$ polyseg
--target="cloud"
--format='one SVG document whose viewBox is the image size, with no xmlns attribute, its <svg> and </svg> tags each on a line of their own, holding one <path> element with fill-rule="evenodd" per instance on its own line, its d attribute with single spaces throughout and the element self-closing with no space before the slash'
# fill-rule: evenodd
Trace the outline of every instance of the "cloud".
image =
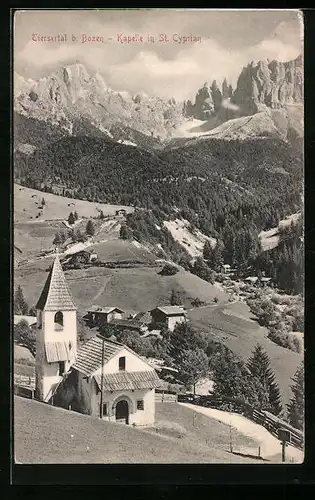
<svg viewBox="0 0 315 500">
<path fill-rule="evenodd" d="M 122 45 L 115 42 L 96 45 L 78 43 L 74 44 L 70 43 L 59 45 L 51 43 L 29 41 L 15 56 L 17 62 L 42 71 L 43 67 L 50 67 L 78 60 L 87 66 L 89 70 L 98 72 L 104 76 L 106 84 L 115 89 L 128 91 L 134 93 L 142 91 L 151 94 L 167 97 L 174 96 L 178 99 L 193 98 L 198 88 L 206 81 L 216 80 L 220 85 L 224 77 L 235 87 L 238 76 L 242 68 L 253 60 L 265 59 L 285 61 L 296 58 L 302 50 L 301 27 L 296 21 L 280 23 L 272 33 L 255 45 L 236 50 L 228 50 L 212 39 L 203 38 L 201 42 L 182 45 L 173 43 L 168 44 L 163 52 L 163 44 Z M 94 22 L 87 25 L 87 33 L 104 33 L 104 25 Z M 107 36 L 117 36 L 115 26 L 105 28 Z M 120 26 L 125 34 L 132 33 L 126 24 Z M 153 28 L 148 21 L 146 29 Z"/>
</svg>

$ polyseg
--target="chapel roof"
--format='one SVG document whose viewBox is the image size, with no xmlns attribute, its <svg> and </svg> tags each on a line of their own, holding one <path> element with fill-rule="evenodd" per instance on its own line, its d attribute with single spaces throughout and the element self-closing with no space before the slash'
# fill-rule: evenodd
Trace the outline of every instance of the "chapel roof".
<svg viewBox="0 0 315 500">
<path fill-rule="evenodd" d="M 44 311 L 56 311 L 60 310 L 63 311 L 76 310 L 76 307 L 74 303 L 64 274 L 62 268 L 58 254 L 54 261 L 39 299 L 35 308 Z"/>
<path fill-rule="evenodd" d="M 98 335 L 96 335 L 79 347 L 77 354 L 77 358 L 73 368 L 77 370 L 86 375 L 91 375 L 102 366 L 102 350 L 104 345 L 104 363 L 105 363 L 121 350 L 125 347 L 121 344 L 105 339 Z"/>
</svg>

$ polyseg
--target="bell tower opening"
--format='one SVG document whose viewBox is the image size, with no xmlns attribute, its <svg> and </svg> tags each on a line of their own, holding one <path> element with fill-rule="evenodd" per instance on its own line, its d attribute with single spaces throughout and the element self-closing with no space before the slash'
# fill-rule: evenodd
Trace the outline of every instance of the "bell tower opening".
<svg viewBox="0 0 315 500">
<path fill-rule="evenodd" d="M 55 330 L 63 330 L 64 324 L 64 317 L 62 312 L 60 311 L 59 311 L 55 314 L 54 319 Z"/>
</svg>

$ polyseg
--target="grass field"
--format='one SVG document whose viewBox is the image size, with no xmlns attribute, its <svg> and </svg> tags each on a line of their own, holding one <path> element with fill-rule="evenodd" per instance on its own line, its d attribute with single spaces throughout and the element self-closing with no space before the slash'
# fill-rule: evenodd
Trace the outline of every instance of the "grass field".
<svg viewBox="0 0 315 500">
<path fill-rule="evenodd" d="M 190 299 L 198 297 L 203 300 L 213 304 L 213 297 L 219 297 L 219 303 L 227 301 L 227 295 L 214 286 L 187 272 L 182 270 L 173 276 L 163 276 L 159 275 L 160 267 L 149 267 L 116 269 L 93 268 L 66 271 L 65 274 L 79 312 L 84 313 L 93 303 L 102 306 L 116 306 L 129 311 L 147 311 L 159 305 L 168 305 L 173 288 L 182 294 L 184 306 L 191 307 Z M 46 270 L 53 260 L 47 259 L 16 269 L 15 274 L 15 287 L 20 284 L 23 288 L 26 299 L 30 306 L 36 303 L 46 280 L 48 274 Z M 142 250 L 137 254 L 138 250 L 135 246 L 133 258 L 143 259 Z M 126 254 L 121 251 L 129 247 L 119 242 L 121 254 L 124 258 Z"/>
<path fill-rule="evenodd" d="M 99 259 L 103 261 L 128 261 L 137 260 L 145 262 L 154 262 L 157 257 L 144 248 L 139 248 L 134 245 L 130 242 L 119 239 L 113 239 L 102 243 L 92 245 L 90 248 L 93 248 L 98 255 Z"/>
<path fill-rule="evenodd" d="M 30 220 L 31 217 L 35 218 L 38 213 L 42 213 L 38 220 L 51 220 L 68 218 L 70 212 L 77 211 L 80 217 L 90 218 L 98 216 L 101 209 L 105 215 L 114 215 L 117 209 L 123 208 L 128 212 L 134 211 L 132 207 L 129 207 L 92 202 L 68 198 L 32 189 L 15 184 L 14 187 L 14 214 L 15 222 L 22 222 Z M 43 210 L 37 209 L 41 204 L 42 197 L 46 202 Z"/>
<path fill-rule="evenodd" d="M 183 439 L 174 437 L 162 436 L 144 430 L 140 430 L 120 424 L 104 422 L 97 419 L 51 406 L 32 400 L 14 397 L 14 442 L 15 460 L 23 464 L 32 463 L 256 463 L 255 460 L 233 455 L 225 450 L 229 434 L 229 427 L 214 420 L 196 417 L 197 426 L 193 426 L 192 412 L 190 410 L 182 412 L 178 404 L 178 409 L 171 408 L 171 404 L 157 404 L 157 419 L 180 421 L 186 426 L 187 434 Z M 207 436 L 208 444 L 201 444 L 198 438 L 202 436 Z"/>
</svg>

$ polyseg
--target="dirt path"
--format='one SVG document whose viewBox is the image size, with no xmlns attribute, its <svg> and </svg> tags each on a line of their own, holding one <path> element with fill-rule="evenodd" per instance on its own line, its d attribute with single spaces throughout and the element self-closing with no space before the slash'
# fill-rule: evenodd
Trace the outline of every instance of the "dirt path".
<svg viewBox="0 0 315 500">
<path fill-rule="evenodd" d="M 184 406 L 209 417 L 215 419 L 236 429 L 243 434 L 257 441 L 257 448 L 239 450 L 247 453 L 251 452 L 257 454 L 258 450 L 258 446 L 260 446 L 261 456 L 265 458 L 272 457 L 280 453 L 281 453 L 281 444 L 279 440 L 271 434 L 262 426 L 255 423 L 243 416 L 235 413 L 226 412 L 211 408 L 207 408 L 187 403 L 178 403 Z M 286 450 L 286 455 L 289 461 L 293 459 L 295 463 L 301 463 L 304 457 L 303 452 L 289 445 Z"/>
</svg>

